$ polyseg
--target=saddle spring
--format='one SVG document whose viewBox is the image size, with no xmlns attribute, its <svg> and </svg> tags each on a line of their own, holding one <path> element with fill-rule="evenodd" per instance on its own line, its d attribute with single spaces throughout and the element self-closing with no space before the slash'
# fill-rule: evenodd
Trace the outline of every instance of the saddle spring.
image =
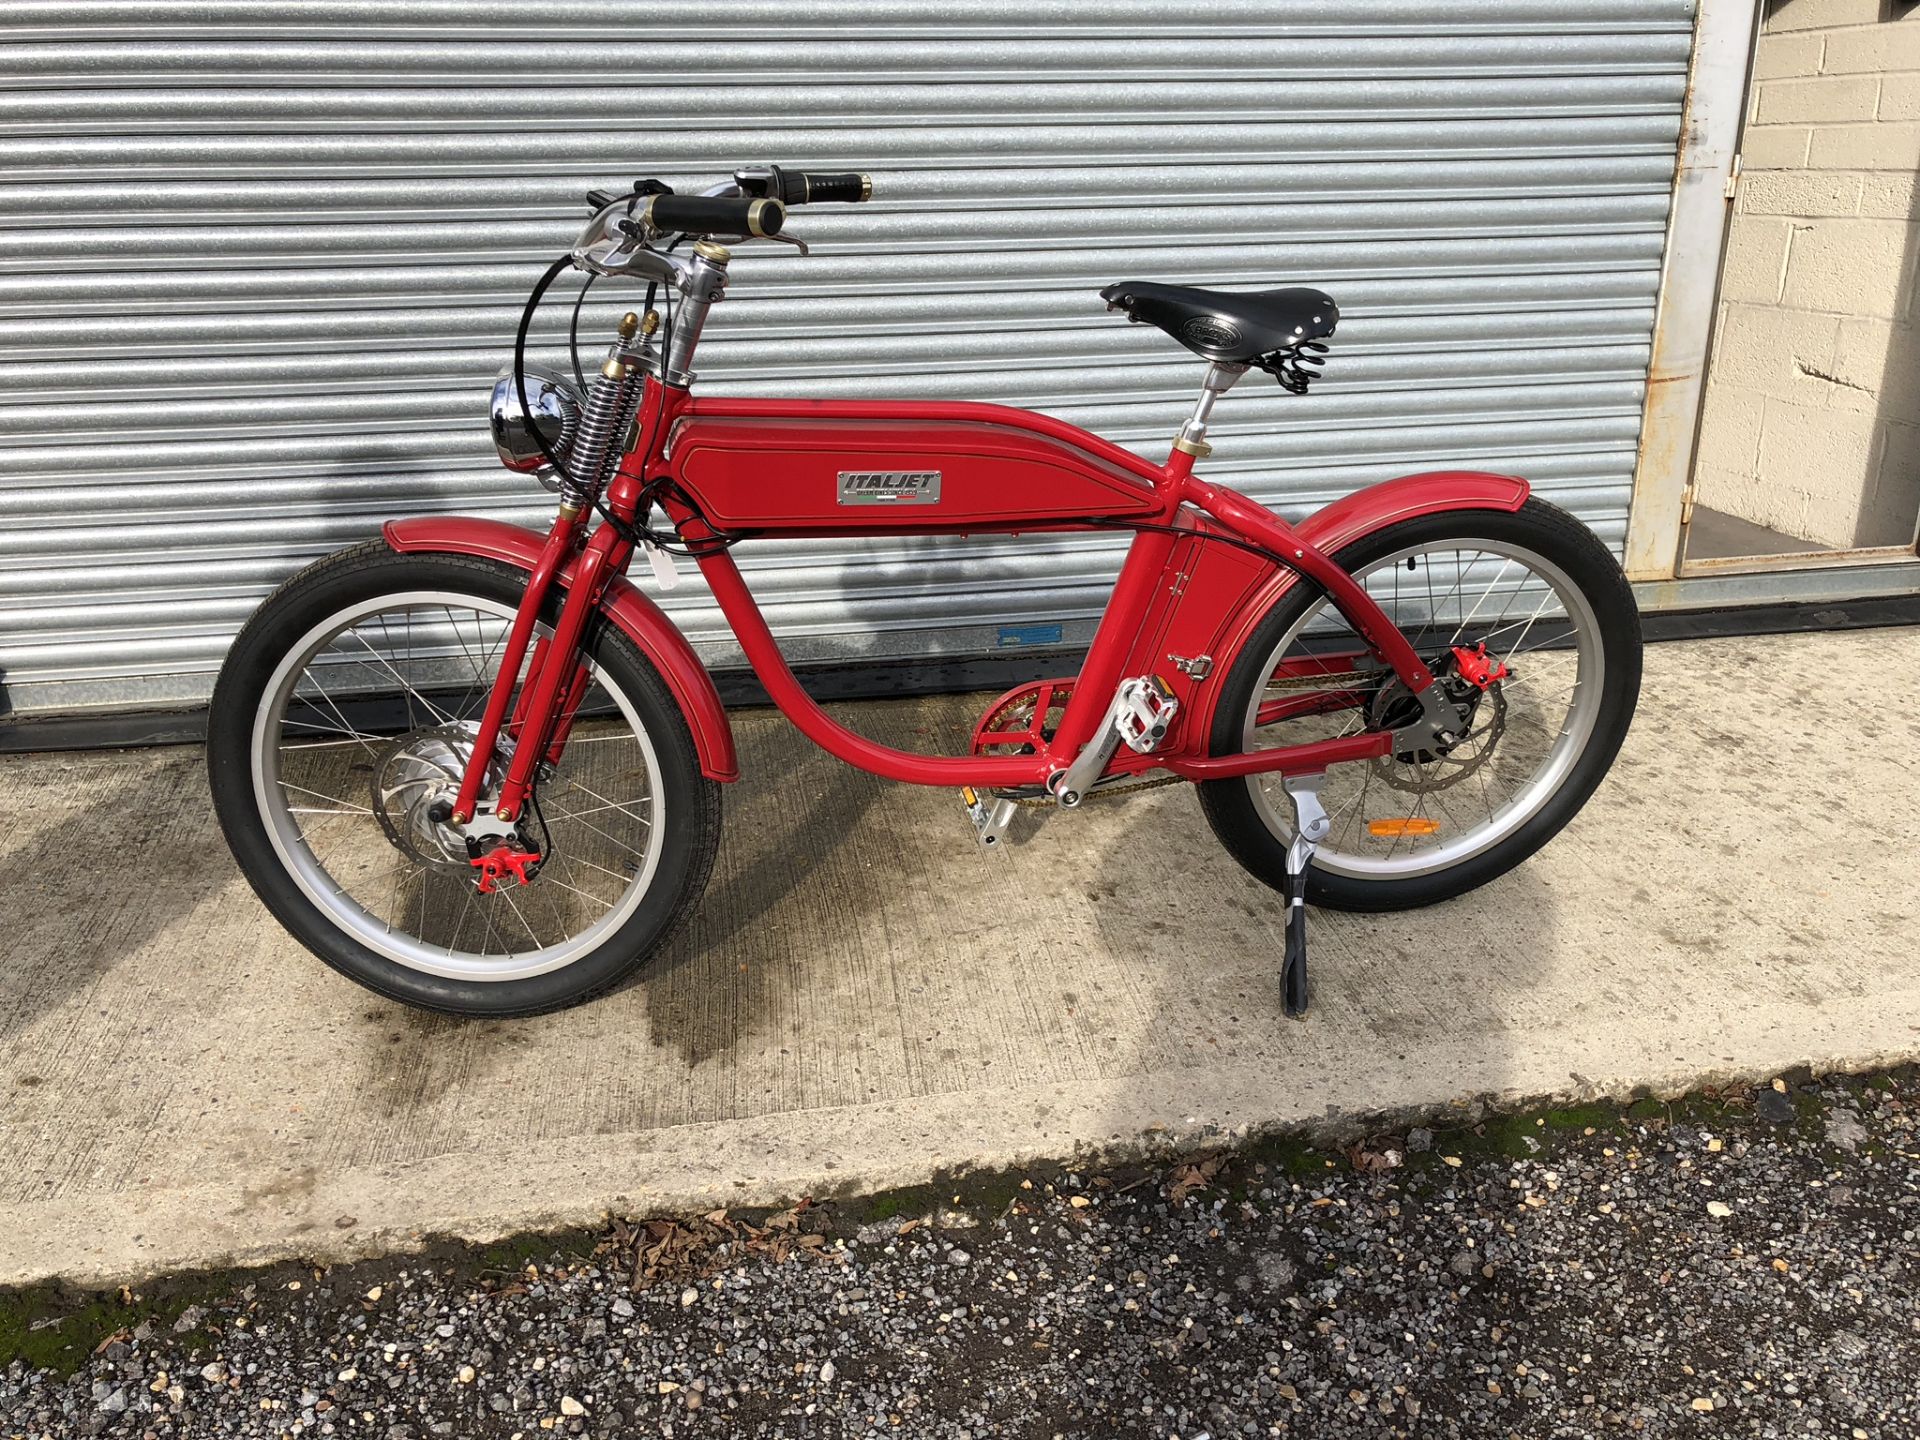
<svg viewBox="0 0 1920 1440">
<path fill-rule="evenodd" d="M 1321 377 L 1328 346 L 1317 340 L 1304 340 L 1294 345 L 1277 349 L 1256 358 L 1252 363 L 1275 377 L 1282 389 L 1297 395 L 1305 395 L 1311 382 Z"/>
</svg>

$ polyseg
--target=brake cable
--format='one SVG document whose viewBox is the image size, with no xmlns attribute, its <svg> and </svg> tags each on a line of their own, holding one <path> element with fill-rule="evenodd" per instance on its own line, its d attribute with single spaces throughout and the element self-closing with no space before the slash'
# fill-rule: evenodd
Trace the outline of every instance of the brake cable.
<svg viewBox="0 0 1920 1440">
<path fill-rule="evenodd" d="M 534 413 L 526 389 L 526 347 L 532 321 L 541 299 L 562 271 L 573 264 L 573 256 L 569 253 L 558 258 L 547 270 L 533 288 L 525 305 L 517 330 L 513 354 L 515 393 L 530 432 L 543 457 L 554 469 L 563 481 L 571 484 L 574 476 L 549 444 L 543 431 L 534 420 Z"/>
<path fill-rule="evenodd" d="M 558 258 L 535 285 L 522 312 L 514 344 L 514 375 L 516 396 L 523 414 L 529 417 L 528 429 L 543 457 L 565 483 L 574 484 L 574 477 L 538 425 L 532 422 L 533 411 L 526 389 L 526 350 L 532 322 L 542 298 L 562 271 L 574 262 L 571 253 Z M 694 559 L 732 547 L 744 536 L 724 532 L 710 523 L 692 498 L 675 487 L 675 492 L 713 533 L 713 541 L 696 550 L 673 530 L 656 530 L 644 524 L 625 522 L 607 507 L 601 494 L 592 497 L 593 510 L 627 543 L 637 548 L 648 544 L 666 553 Z M 671 349 L 675 310 L 670 295 L 665 298 L 665 317 L 661 332 L 662 367 Z M 644 484 L 640 497 L 648 510 L 652 507 L 651 493 L 658 481 Z M 650 284 L 647 307 L 650 311 L 656 287 Z M 669 252 L 686 237 L 682 234 L 667 246 Z M 644 454 L 644 443 L 637 443 L 635 449 Z"/>
<path fill-rule="evenodd" d="M 576 298 L 569 321 L 568 342 L 570 364 L 577 386 L 584 392 L 586 384 L 579 357 L 578 340 L 578 329 L 581 312 L 585 298 L 598 276 L 592 272 L 588 272 L 587 277 Z M 651 307 L 652 297 L 650 284 L 648 306 Z"/>
</svg>

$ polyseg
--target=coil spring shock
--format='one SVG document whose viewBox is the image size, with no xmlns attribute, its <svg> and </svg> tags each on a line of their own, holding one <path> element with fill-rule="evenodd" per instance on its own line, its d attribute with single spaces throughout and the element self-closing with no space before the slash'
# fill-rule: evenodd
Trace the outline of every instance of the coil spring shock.
<svg viewBox="0 0 1920 1440">
<path fill-rule="evenodd" d="M 561 498 L 568 504 L 584 509 L 598 498 L 617 451 L 619 437 L 624 435 L 632 420 L 637 401 L 638 385 L 634 367 L 613 361 L 596 378 L 583 408 L 568 467 L 568 480 L 561 485 Z"/>
</svg>

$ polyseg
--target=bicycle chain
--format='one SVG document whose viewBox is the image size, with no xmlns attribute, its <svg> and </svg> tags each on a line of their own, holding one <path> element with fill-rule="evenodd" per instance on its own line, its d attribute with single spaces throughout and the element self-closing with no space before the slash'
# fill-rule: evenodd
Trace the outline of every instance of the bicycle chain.
<svg viewBox="0 0 1920 1440">
<path fill-rule="evenodd" d="M 1379 683 L 1390 672 L 1376 670 L 1321 673 L 1269 680 L 1264 688 L 1268 691 L 1299 691 L 1356 689 Z M 1153 779 L 1102 788 L 1097 785 L 1088 791 L 1084 799 L 1105 798 L 1122 798 L 1145 791 L 1188 782 L 1184 776 L 1170 775 Z M 1050 808 L 1058 803 L 1049 795 L 1027 796 L 994 791 L 993 798 L 1007 800 L 1019 807 L 1030 809 Z M 1469 772 L 1492 746 L 1485 746 L 1481 756 L 1468 766 Z M 1492 729 L 1496 739 L 1505 726 L 1501 723 Z"/>
<path fill-rule="evenodd" d="M 1348 672 L 1300 676 L 1278 681 L 1270 680 L 1266 688 L 1271 690 L 1347 689 L 1380 682 L 1387 671 L 1352 671 Z M 1098 798 L 1123 798 L 1146 791 L 1189 782 L 1182 775 L 1169 775 L 1152 779 L 1103 787 L 1097 785 L 1088 791 L 1083 801 Z M 1019 807 L 1029 809 L 1046 809 L 1058 804 L 1051 795 L 1026 795 L 994 791 L 993 798 L 1007 800 Z"/>
<path fill-rule="evenodd" d="M 1266 691 L 1305 691 L 1324 690 L 1333 691 L 1363 688 L 1391 677 L 1390 670 L 1334 672 L 1322 674 L 1307 674 L 1267 680 Z"/>
<path fill-rule="evenodd" d="M 1187 782 L 1186 777 L 1175 775 L 1166 776 L 1122 785 L 1110 785 L 1103 788 L 1097 785 L 1086 793 L 1082 802 L 1097 798 L 1120 798 L 1141 792 Z M 995 791 L 990 792 L 996 800 L 1004 799 L 1022 808 L 1041 809 L 1053 807 L 1058 803 L 1050 796 L 1027 796 Z"/>
</svg>

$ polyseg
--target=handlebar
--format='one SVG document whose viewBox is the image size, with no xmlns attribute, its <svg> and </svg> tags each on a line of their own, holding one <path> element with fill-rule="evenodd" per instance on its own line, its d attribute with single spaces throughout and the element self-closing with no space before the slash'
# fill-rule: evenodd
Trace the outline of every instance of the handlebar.
<svg viewBox="0 0 1920 1440">
<path fill-rule="evenodd" d="M 785 208 L 781 200 L 770 198 L 710 196 L 685 196 L 667 193 L 647 196 L 635 212 L 636 218 L 660 232 L 675 231 L 700 235 L 740 235 L 767 237 L 778 235 L 784 222 Z"/>
<path fill-rule="evenodd" d="M 672 255 L 673 244 L 656 251 L 654 242 L 669 234 L 729 240 L 740 237 L 778 239 L 807 254 L 805 243 L 782 233 L 790 206 L 812 202 L 858 203 L 871 197 L 871 179 L 861 173 L 784 171 L 776 166 L 754 166 L 736 171 L 733 179 L 700 195 L 678 195 L 659 179 L 641 179 L 625 194 L 602 190 L 589 191 L 586 197 L 593 218 L 574 243 L 573 264 L 596 275 L 622 275 L 675 284 L 685 293 L 689 274 L 685 262 Z"/>
<path fill-rule="evenodd" d="M 777 167 L 767 167 L 779 198 L 789 206 L 818 202 L 860 203 L 871 199 L 871 180 L 869 176 L 855 172 L 819 172 L 785 171 Z"/>
<path fill-rule="evenodd" d="M 632 214 L 649 220 L 655 230 L 708 235 L 777 236 L 784 222 L 784 209 L 811 203 L 860 203 L 872 198 L 871 177 L 860 172 L 806 172 L 765 164 L 736 170 L 733 184 L 701 196 L 678 196 L 658 179 L 637 181 L 628 197 L 606 190 L 590 190 L 586 196 L 590 213 L 597 214 L 624 199 L 633 198 Z"/>
</svg>

